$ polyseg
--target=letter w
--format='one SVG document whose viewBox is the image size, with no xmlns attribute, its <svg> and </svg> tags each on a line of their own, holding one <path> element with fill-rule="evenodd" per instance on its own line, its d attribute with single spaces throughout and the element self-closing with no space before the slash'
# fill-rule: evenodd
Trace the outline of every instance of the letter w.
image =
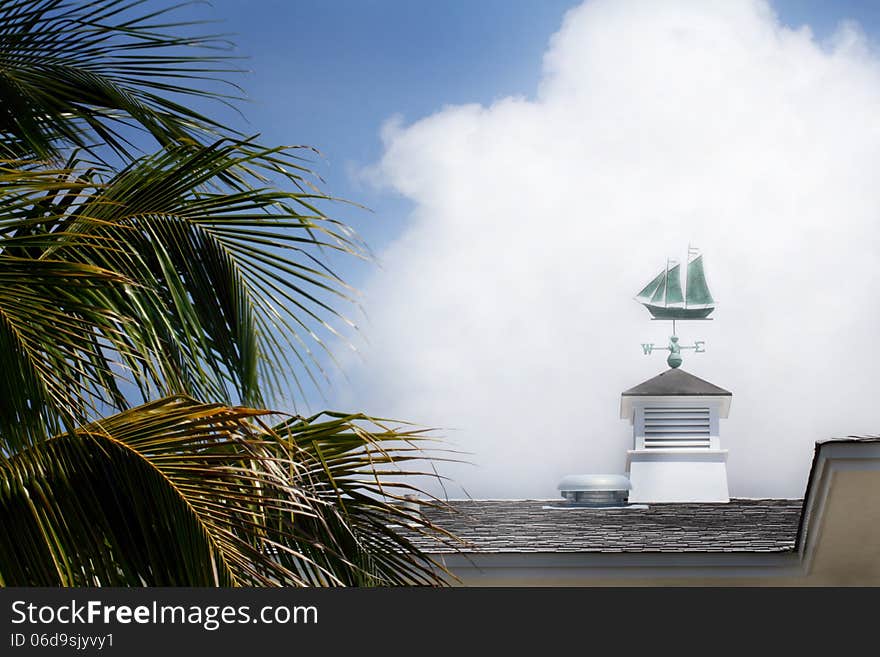
<svg viewBox="0 0 880 657">
<path fill-rule="evenodd" d="M 641 344 L 644 354 L 644 355 L 648 355 L 651 354 L 654 347 L 653 343 L 648 344 L 644 343 Z"/>
</svg>

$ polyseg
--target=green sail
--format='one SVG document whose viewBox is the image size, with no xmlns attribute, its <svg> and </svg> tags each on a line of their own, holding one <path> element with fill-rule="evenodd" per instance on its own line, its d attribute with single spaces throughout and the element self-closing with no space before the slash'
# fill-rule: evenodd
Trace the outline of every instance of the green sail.
<svg viewBox="0 0 880 657">
<path fill-rule="evenodd" d="M 684 298 L 681 287 L 680 266 L 681 265 L 677 264 L 668 270 L 667 281 L 666 305 L 670 306 L 683 304 Z"/>
<path fill-rule="evenodd" d="M 714 304 L 714 300 L 709 292 L 704 273 L 702 255 L 698 256 L 688 264 L 687 279 L 686 301 L 688 306 L 701 306 Z"/>
<path fill-rule="evenodd" d="M 659 275 L 660 281 L 656 290 L 650 300 L 650 303 L 654 305 L 665 305 L 665 298 L 667 283 L 667 276 L 668 272 L 665 270 Z"/>
<path fill-rule="evenodd" d="M 663 271 L 638 293 L 637 298 L 638 299 L 650 300 L 652 296 L 658 288 L 663 286 L 665 275 L 665 271 Z"/>
</svg>

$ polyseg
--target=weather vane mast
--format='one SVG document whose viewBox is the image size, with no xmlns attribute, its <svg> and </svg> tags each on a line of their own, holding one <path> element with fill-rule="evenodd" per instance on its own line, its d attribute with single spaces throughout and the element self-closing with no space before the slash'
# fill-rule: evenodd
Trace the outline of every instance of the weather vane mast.
<svg viewBox="0 0 880 657">
<path fill-rule="evenodd" d="M 681 349 L 693 349 L 695 353 L 705 353 L 705 341 L 699 340 L 692 345 L 679 345 L 675 324 L 677 320 L 706 320 L 715 308 L 715 303 L 708 288 L 703 267 L 703 258 L 697 249 L 689 246 L 685 293 L 682 293 L 680 263 L 671 259 L 667 259 L 666 267 L 637 294 L 635 299 L 647 308 L 654 320 L 665 320 L 672 321 L 672 333 L 667 347 L 660 347 L 652 343 L 642 343 L 642 348 L 645 355 L 649 355 L 655 350 L 669 350 L 667 362 L 671 368 L 677 368 L 682 364 Z"/>
</svg>

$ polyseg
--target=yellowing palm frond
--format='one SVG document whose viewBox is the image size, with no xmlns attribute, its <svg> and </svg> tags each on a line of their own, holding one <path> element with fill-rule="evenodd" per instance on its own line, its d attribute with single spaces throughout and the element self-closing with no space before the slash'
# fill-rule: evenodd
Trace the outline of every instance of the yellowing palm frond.
<svg viewBox="0 0 880 657">
<path fill-rule="evenodd" d="M 310 451 L 295 444 L 306 430 L 312 447 L 320 442 L 333 443 L 339 459 L 338 435 L 344 437 L 354 454 L 367 444 L 413 438 L 412 433 L 384 430 L 374 434 L 351 418 L 321 424 L 303 420 L 282 425 L 286 433 L 279 434 L 252 421 L 266 412 L 197 402 L 182 397 L 172 397 L 133 409 L 36 444 L 0 461 L 0 507 L 5 531 L 0 534 L 0 582 L 6 585 L 142 586 L 149 585 L 232 586 L 440 583 L 442 570 L 391 527 L 402 519 L 425 532 L 435 531 L 430 524 L 377 497 L 366 495 L 376 484 L 375 473 L 360 472 L 365 484 L 360 492 L 354 484 L 352 466 L 329 461 L 318 469 Z M 348 481 L 339 492 L 345 502 L 327 494 L 328 478 Z"/>
</svg>

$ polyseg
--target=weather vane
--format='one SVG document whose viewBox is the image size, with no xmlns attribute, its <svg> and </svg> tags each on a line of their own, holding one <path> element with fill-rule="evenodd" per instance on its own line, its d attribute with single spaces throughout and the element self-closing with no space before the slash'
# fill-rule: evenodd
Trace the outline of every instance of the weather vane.
<svg viewBox="0 0 880 657">
<path fill-rule="evenodd" d="M 668 350 L 667 364 L 672 368 L 677 368 L 682 364 L 681 350 L 693 349 L 695 353 L 703 353 L 705 349 L 705 341 L 699 340 L 692 345 L 680 345 L 676 332 L 676 320 L 707 320 L 716 307 L 706 282 L 702 256 L 697 249 L 689 246 L 685 293 L 682 293 L 680 263 L 671 259 L 667 259 L 666 267 L 638 293 L 635 299 L 647 308 L 654 320 L 665 320 L 672 321 L 672 333 L 667 347 L 661 347 L 651 343 L 642 343 L 642 348 L 645 355 L 649 355 L 655 350 Z"/>
</svg>

